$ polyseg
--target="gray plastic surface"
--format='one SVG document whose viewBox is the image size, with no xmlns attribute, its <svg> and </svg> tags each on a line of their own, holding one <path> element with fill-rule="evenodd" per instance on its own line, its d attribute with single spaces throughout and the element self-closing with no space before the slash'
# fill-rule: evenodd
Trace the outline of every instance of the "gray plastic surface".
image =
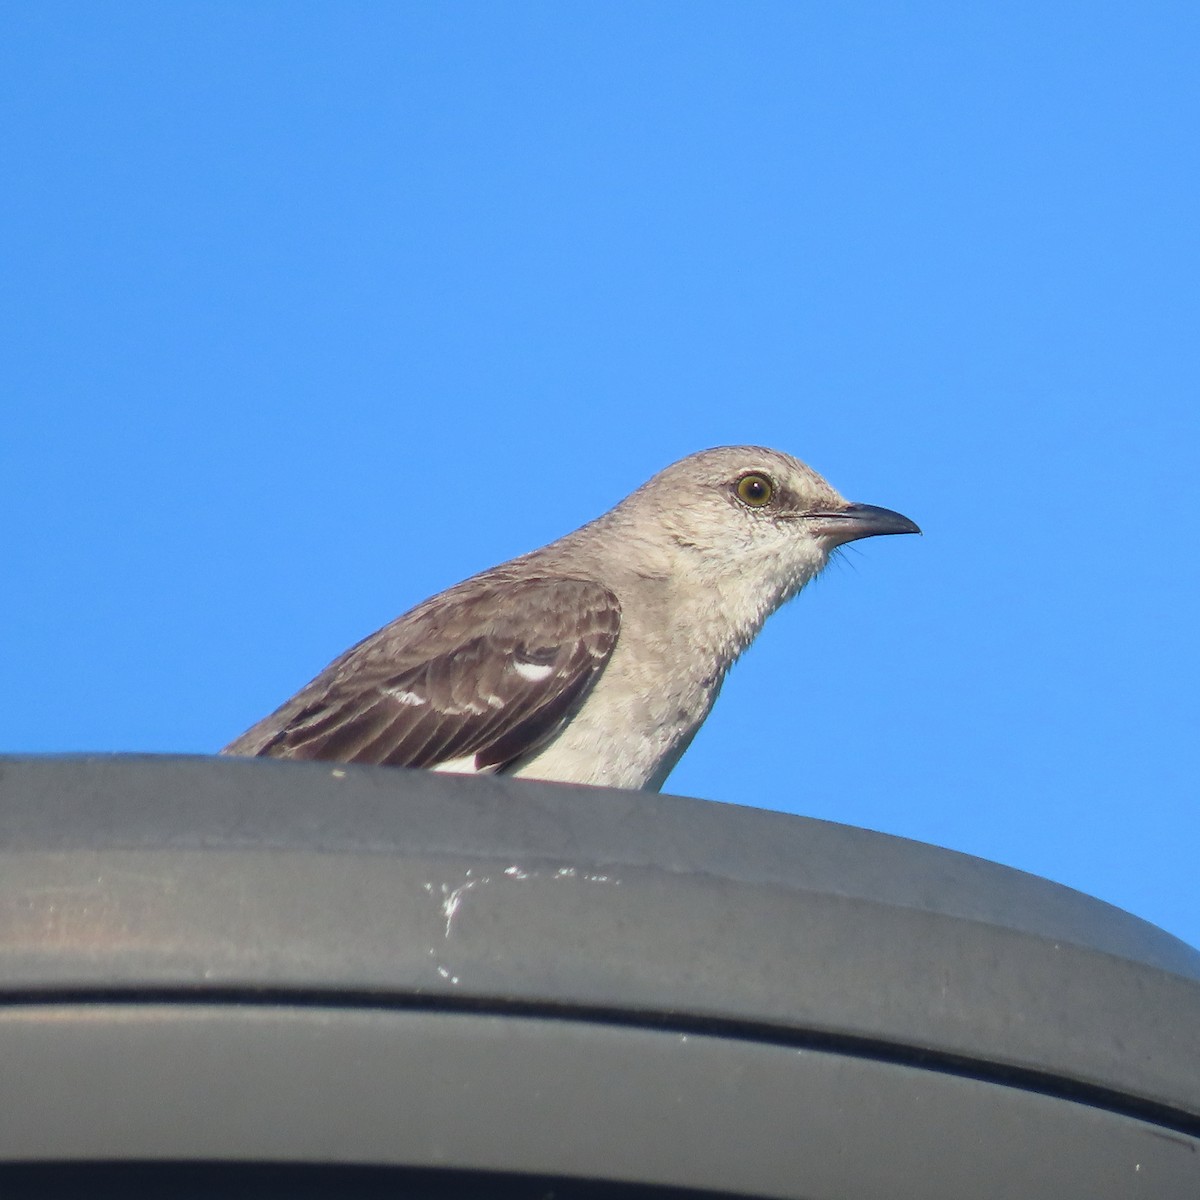
<svg viewBox="0 0 1200 1200">
<path fill-rule="evenodd" d="M 801 1198 L 1200 1197 L 1200 954 L 1145 922 L 1063 887 L 963 855 L 828 823 L 683 798 L 380 769 L 208 758 L 0 759 L 0 1161 L 185 1160 L 336 1163 L 460 1168 Z"/>
</svg>

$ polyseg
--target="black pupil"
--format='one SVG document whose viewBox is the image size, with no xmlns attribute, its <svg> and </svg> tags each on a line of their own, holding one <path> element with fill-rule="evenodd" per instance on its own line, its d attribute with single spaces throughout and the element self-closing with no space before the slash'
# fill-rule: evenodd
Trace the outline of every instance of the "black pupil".
<svg viewBox="0 0 1200 1200">
<path fill-rule="evenodd" d="M 743 491 L 745 496 L 749 499 L 760 500 L 765 497 L 767 490 L 765 482 L 758 478 L 750 478 L 745 481 Z"/>
</svg>

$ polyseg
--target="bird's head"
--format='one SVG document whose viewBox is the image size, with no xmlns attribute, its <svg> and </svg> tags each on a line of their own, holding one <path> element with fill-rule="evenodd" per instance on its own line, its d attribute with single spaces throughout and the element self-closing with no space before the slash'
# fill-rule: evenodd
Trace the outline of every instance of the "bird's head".
<svg viewBox="0 0 1200 1200">
<path fill-rule="evenodd" d="M 769 609 L 786 600 L 823 568 L 834 548 L 870 536 L 921 532 L 916 524 L 896 511 L 847 501 L 822 477 L 803 463 L 781 452 L 756 446 L 730 446 L 701 451 L 670 465 L 627 498 L 612 514 L 654 554 L 670 560 L 670 569 L 717 580 L 743 576 L 746 583 L 768 597 Z"/>
</svg>

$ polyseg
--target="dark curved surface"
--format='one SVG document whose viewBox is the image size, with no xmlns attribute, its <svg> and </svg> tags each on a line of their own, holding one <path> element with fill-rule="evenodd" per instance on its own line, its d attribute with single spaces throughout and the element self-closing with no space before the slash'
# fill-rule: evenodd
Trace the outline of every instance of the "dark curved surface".
<svg viewBox="0 0 1200 1200">
<path fill-rule="evenodd" d="M 131 1159 L 312 1162 L 478 1170 L 787 1197 L 1191 1197 L 1200 1189 L 1200 954 L 1151 925 L 1072 890 L 968 856 L 823 822 L 676 797 L 324 764 L 121 756 L 0 760 L 0 1162 Z"/>
</svg>

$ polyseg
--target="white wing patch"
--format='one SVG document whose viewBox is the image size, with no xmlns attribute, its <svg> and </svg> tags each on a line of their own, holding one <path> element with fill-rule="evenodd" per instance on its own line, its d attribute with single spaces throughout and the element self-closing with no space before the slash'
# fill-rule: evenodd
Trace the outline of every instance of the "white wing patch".
<svg viewBox="0 0 1200 1200">
<path fill-rule="evenodd" d="M 493 774 L 497 768 L 493 766 L 486 768 L 481 772 L 478 768 L 475 755 L 472 754 L 458 758 L 439 763 L 428 768 L 435 772 L 474 774 L 478 773 Z"/>
<path fill-rule="evenodd" d="M 412 691 L 395 688 L 383 688 L 384 692 L 403 705 L 414 707 L 418 707 L 427 703 L 426 698 Z"/>
<path fill-rule="evenodd" d="M 548 677 L 553 670 L 553 666 L 514 659 L 512 663 L 513 669 L 524 679 L 531 682 L 538 682 Z"/>
</svg>

